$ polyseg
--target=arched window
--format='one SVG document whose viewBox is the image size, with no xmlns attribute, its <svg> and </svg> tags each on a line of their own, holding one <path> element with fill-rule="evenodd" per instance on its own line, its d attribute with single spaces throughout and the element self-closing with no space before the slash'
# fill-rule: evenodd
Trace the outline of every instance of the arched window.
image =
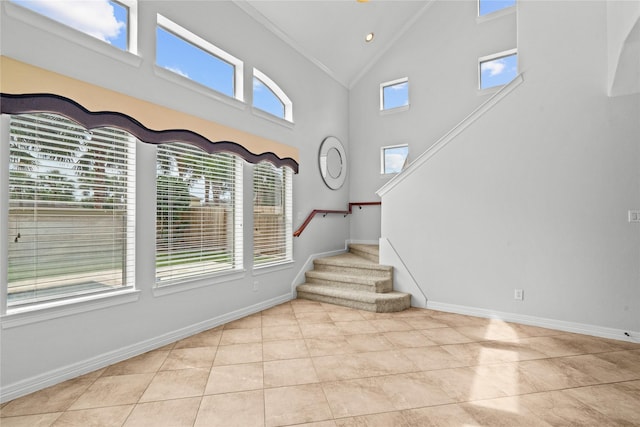
<svg viewBox="0 0 640 427">
<path fill-rule="evenodd" d="M 254 68 L 253 71 L 253 107 L 257 108 L 270 114 L 293 123 L 292 102 L 280 87 L 262 72 Z"/>
</svg>

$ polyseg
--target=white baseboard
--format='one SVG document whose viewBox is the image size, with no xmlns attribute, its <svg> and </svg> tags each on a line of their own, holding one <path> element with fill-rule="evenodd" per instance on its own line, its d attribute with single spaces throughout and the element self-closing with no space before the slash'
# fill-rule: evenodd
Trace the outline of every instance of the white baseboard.
<svg viewBox="0 0 640 427">
<path fill-rule="evenodd" d="M 640 331 L 628 331 L 594 325 L 572 322 L 526 315 L 479 308 L 445 303 L 435 302 L 430 300 L 426 302 L 428 309 L 473 316 L 487 318 L 497 319 L 505 321 L 540 327 L 562 331 L 594 336 L 604 338 L 633 342 L 640 342 Z"/>
<path fill-rule="evenodd" d="M 288 293 L 283 295 L 222 315 L 146 340 L 75 363 L 5 386 L 0 391 L 0 402 L 5 402 L 62 382 L 94 371 L 158 348 L 201 332 L 250 315 L 291 300 L 293 295 Z"/>
</svg>

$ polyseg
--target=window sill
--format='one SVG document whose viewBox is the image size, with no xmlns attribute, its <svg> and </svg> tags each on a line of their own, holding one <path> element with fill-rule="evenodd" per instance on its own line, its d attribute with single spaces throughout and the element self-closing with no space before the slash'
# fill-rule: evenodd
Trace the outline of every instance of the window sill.
<svg viewBox="0 0 640 427">
<path fill-rule="evenodd" d="M 3 6 L 7 15 L 20 21 L 26 24 L 67 40 L 75 44 L 91 50 L 95 52 L 119 61 L 131 66 L 139 67 L 143 61 L 141 57 L 131 52 L 122 50 L 106 42 L 33 11 L 9 1 L 3 1 Z"/>
<path fill-rule="evenodd" d="M 380 115 L 388 115 L 407 111 L 410 109 L 410 105 L 406 105 L 406 106 L 397 107 L 379 111 Z"/>
<path fill-rule="evenodd" d="M 514 5 L 503 9 L 490 13 L 480 16 L 477 16 L 476 19 L 477 24 L 479 24 L 497 19 L 502 17 L 511 15 L 515 15 L 516 11 L 516 6 Z"/>
<path fill-rule="evenodd" d="M 153 289 L 153 293 L 154 297 L 160 297 L 190 290 L 207 287 L 217 284 L 239 280 L 245 277 L 245 270 L 237 270 L 231 272 L 219 273 L 205 277 L 200 277 L 196 279 L 171 282 L 165 284 L 161 286 L 155 286 Z"/>
<path fill-rule="evenodd" d="M 294 123 L 282 118 L 275 116 L 256 107 L 252 107 L 252 111 L 253 115 L 274 123 L 286 128 L 291 129 L 295 127 Z"/>
<path fill-rule="evenodd" d="M 155 75 L 170 82 L 181 86 L 192 91 L 196 92 L 223 103 L 236 108 L 243 111 L 246 107 L 244 102 L 236 98 L 230 97 L 209 87 L 183 76 L 158 65 L 154 65 L 154 69 Z"/>
<path fill-rule="evenodd" d="M 136 302 L 139 298 L 140 291 L 135 289 L 124 290 L 95 295 L 90 295 L 82 297 L 39 304 L 21 308 L 9 309 L 6 315 L 0 317 L 1 328 L 6 329 L 78 314 L 133 302 Z"/>
</svg>

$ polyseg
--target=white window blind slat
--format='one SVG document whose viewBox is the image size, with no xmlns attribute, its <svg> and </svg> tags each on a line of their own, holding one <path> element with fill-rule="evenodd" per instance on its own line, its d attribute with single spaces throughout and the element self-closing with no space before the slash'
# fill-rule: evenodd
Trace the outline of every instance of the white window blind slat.
<svg viewBox="0 0 640 427">
<path fill-rule="evenodd" d="M 135 216 L 135 137 L 119 129 L 104 128 L 90 131 L 60 115 L 41 113 L 12 116 L 10 125 L 9 186 L 8 249 L 8 306 L 15 306 L 97 292 L 106 292 L 133 285 L 135 274 L 134 226 Z"/>
<path fill-rule="evenodd" d="M 222 153 L 208 154 L 196 147 L 181 143 L 159 145 L 157 156 L 156 272 L 156 285 L 163 286 L 178 283 L 225 271 L 242 269 L 242 162 L 234 155 Z"/>
</svg>

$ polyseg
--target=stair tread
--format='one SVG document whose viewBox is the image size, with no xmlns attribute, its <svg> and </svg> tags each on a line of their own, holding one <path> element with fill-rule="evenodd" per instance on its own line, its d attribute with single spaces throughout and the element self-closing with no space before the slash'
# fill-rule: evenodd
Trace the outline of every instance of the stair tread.
<svg viewBox="0 0 640 427">
<path fill-rule="evenodd" d="M 401 292 L 395 291 L 384 293 L 378 293 L 346 289 L 338 288 L 316 284 L 305 284 L 298 285 L 297 289 L 303 292 L 319 294 L 373 303 L 376 301 L 380 301 L 405 298 L 409 294 Z"/>
<path fill-rule="evenodd" d="M 358 250 L 362 252 L 366 252 L 372 254 L 378 255 L 379 253 L 379 245 L 369 244 L 360 244 L 352 243 L 348 245 L 350 246 L 348 247 Z"/>
<path fill-rule="evenodd" d="M 365 284 L 383 282 L 391 279 L 387 277 L 376 276 L 362 275 L 351 274 L 342 272 L 330 271 L 325 271 L 311 270 L 306 273 L 307 277 L 312 277 L 318 279 L 322 279 L 340 281 L 349 281 L 359 283 L 367 283 Z"/>
</svg>

